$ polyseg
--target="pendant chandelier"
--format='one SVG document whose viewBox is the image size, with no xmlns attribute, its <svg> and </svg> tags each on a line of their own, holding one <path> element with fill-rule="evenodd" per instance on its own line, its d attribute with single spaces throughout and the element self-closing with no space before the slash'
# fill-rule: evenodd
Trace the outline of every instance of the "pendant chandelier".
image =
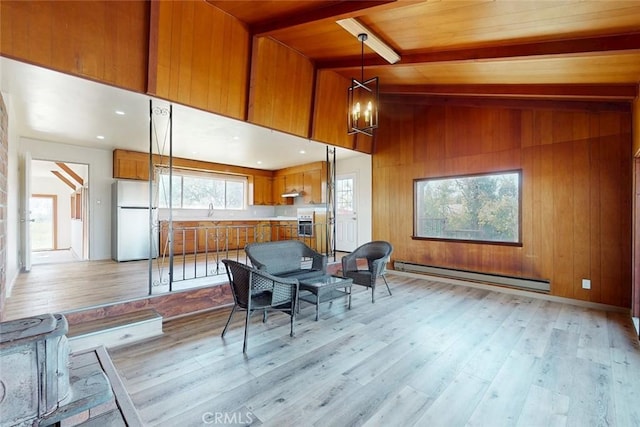
<svg viewBox="0 0 640 427">
<path fill-rule="evenodd" d="M 360 133 L 369 136 L 373 136 L 373 130 L 378 128 L 378 107 L 379 103 L 378 76 L 364 81 L 364 43 L 369 36 L 365 33 L 361 33 L 357 36 L 361 43 L 361 73 L 360 80 L 353 78 L 351 85 L 348 89 L 348 134 Z"/>
</svg>

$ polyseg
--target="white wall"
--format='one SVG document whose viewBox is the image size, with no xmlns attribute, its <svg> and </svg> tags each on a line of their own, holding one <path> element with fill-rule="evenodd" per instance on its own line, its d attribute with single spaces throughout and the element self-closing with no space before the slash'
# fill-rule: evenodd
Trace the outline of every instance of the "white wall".
<svg viewBox="0 0 640 427">
<path fill-rule="evenodd" d="M 15 123 L 15 113 L 13 108 L 11 95 L 3 92 L 2 94 L 8 113 L 8 145 L 7 197 L 7 239 L 6 243 L 7 269 L 6 274 L 7 296 L 10 296 L 12 288 L 21 268 L 20 259 L 18 252 L 20 223 L 19 220 L 19 200 L 18 196 L 19 180 L 18 167 L 16 159 L 17 155 L 18 138 L 14 123 Z"/>
<path fill-rule="evenodd" d="M 112 151 L 99 149 L 88 148 L 71 145 L 25 138 L 19 138 L 17 156 L 9 158 L 9 163 L 20 166 L 25 152 L 30 152 L 33 159 L 86 164 L 89 166 L 89 210 L 88 214 L 89 222 L 89 259 L 94 260 L 111 259 L 111 183 L 114 181 L 112 177 Z M 17 185 L 9 188 L 9 196 L 12 197 L 12 192 L 20 193 Z M 15 224 L 20 225 L 16 220 Z"/>
<path fill-rule="evenodd" d="M 350 174 L 352 173 L 356 175 L 357 197 L 356 204 L 357 202 L 356 211 L 358 213 L 357 240 L 357 246 L 372 240 L 372 164 L 370 155 L 360 155 L 337 161 L 336 162 L 336 175 Z"/>
</svg>

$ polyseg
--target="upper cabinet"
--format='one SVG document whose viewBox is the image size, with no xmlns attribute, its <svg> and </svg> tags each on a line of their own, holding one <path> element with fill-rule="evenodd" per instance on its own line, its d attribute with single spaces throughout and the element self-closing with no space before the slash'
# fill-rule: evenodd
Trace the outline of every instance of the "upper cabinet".
<svg viewBox="0 0 640 427">
<path fill-rule="evenodd" d="M 117 150 L 119 149 L 113 151 L 113 178 L 122 179 L 149 180 L 149 155 L 146 153 L 123 150 Z"/>
<path fill-rule="evenodd" d="M 241 22 L 204 1 L 151 1 L 151 18 L 149 60 L 149 93 L 170 100 L 244 121 L 246 112 L 250 38 L 248 30 Z"/>
<path fill-rule="evenodd" d="M 314 169 L 303 172 L 303 199 L 305 204 L 318 204 L 326 202 L 325 192 L 326 185 L 322 185 L 322 169 Z"/>
<path fill-rule="evenodd" d="M 303 193 L 303 172 L 292 172 L 294 173 L 289 173 L 285 175 L 285 192 L 288 193 Z"/>
<path fill-rule="evenodd" d="M 249 204 L 252 205 L 274 205 L 273 190 L 273 178 L 269 176 L 253 175 L 249 180 L 250 186 L 249 184 L 250 189 L 249 194 L 250 199 Z"/>
<path fill-rule="evenodd" d="M 293 197 L 282 197 L 283 193 L 299 192 L 305 204 L 319 204 L 326 203 L 327 165 L 325 160 L 279 170 L 274 172 L 180 158 L 174 158 L 173 166 L 179 168 L 248 176 L 248 201 L 250 205 L 288 205 L 293 204 Z M 149 153 L 117 149 L 113 153 L 113 178 L 120 179 L 149 180 Z M 166 158 L 154 154 L 153 163 L 157 165 L 166 163 Z"/>
<path fill-rule="evenodd" d="M 279 170 L 275 172 L 274 181 L 274 200 L 275 204 L 289 204 L 293 203 L 293 199 L 289 197 L 285 198 L 281 197 L 282 193 L 300 192 L 305 204 L 319 204 L 326 203 L 327 165 L 326 161 L 320 161 Z"/>
<path fill-rule="evenodd" d="M 280 195 L 286 192 L 286 175 L 275 175 L 273 179 L 273 188 L 272 195 L 274 205 L 288 205 L 293 204 L 293 198 L 285 198 Z"/>
</svg>

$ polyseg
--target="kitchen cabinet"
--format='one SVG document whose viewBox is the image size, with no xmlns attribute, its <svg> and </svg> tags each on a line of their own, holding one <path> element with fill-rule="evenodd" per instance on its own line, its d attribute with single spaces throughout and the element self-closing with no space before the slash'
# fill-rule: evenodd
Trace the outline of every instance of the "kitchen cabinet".
<svg viewBox="0 0 640 427">
<path fill-rule="evenodd" d="M 292 198 L 281 198 L 279 194 L 286 193 L 296 192 L 300 193 L 305 204 L 319 204 L 326 203 L 327 162 L 321 161 L 278 170 L 274 179 L 274 194 L 279 196 L 275 201 L 278 204 L 290 204 L 293 202 Z M 282 199 L 289 200 L 286 202 Z"/>
<path fill-rule="evenodd" d="M 149 155 L 145 153 L 123 150 L 113 150 L 113 178 L 122 179 L 149 180 Z"/>
<path fill-rule="evenodd" d="M 325 202 L 325 197 L 323 197 L 324 192 L 322 186 L 322 177 L 320 168 L 315 170 L 312 170 L 303 172 L 303 199 L 305 204 L 319 204 Z"/>
<path fill-rule="evenodd" d="M 270 228 L 269 222 L 248 220 L 239 220 L 235 221 L 174 221 L 174 255 L 190 255 L 196 253 L 200 253 L 242 249 L 249 243 L 256 241 L 268 241 L 273 238 Z M 161 249 L 160 254 L 169 256 L 168 233 L 168 222 L 162 221 L 160 229 Z"/>
<path fill-rule="evenodd" d="M 297 221 L 271 221 L 272 235 L 272 240 L 289 240 L 297 238 Z"/>
<path fill-rule="evenodd" d="M 285 184 L 286 192 L 302 192 L 303 188 L 303 172 L 296 172 L 298 173 L 293 173 L 285 175 Z"/>
<path fill-rule="evenodd" d="M 226 238 L 228 249 L 243 249 L 247 243 L 253 242 L 254 238 L 256 221 L 224 221 L 219 224 L 224 226 L 224 231 Z"/>
<path fill-rule="evenodd" d="M 286 175 L 281 175 L 273 178 L 272 186 L 274 191 L 272 192 L 273 198 L 273 203 L 276 205 L 289 205 L 293 204 L 293 198 L 284 198 L 280 196 L 286 192 Z"/>
<path fill-rule="evenodd" d="M 273 178 L 265 176 L 254 175 L 252 181 L 252 200 L 250 204 L 255 205 L 273 205 L 274 201 Z"/>
<path fill-rule="evenodd" d="M 174 255 L 193 254 L 196 248 L 198 222 L 192 221 L 174 221 L 173 244 L 173 251 Z M 168 256 L 169 254 L 170 246 L 168 241 L 169 233 L 169 223 L 162 220 L 160 228 L 160 256 Z"/>
</svg>

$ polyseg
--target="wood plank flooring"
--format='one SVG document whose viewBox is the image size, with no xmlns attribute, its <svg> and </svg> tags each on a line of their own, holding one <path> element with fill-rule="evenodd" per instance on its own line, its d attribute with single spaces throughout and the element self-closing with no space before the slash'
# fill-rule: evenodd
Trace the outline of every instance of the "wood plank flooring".
<svg viewBox="0 0 640 427">
<path fill-rule="evenodd" d="M 339 299 L 321 306 L 320 321 L 314 321 L 314 307 L 304 303 L 296 322 L 296 337 L 288 336 L 288 316 L 276 312 L 263 324 L 259 315 L 252 316 L 247 357 L 242 354 L 243 315 L 236 314 L 225 339 L 219 337 L 230 310 L 224 309 L 168 321 L 162 337 L 109 351 L 114 363 L 146 426 L 246 425 L 285 426 L 606 426 L 640 426 L 640 347 L 630 316 L 624 313 L 608 312 L 482 288 L 462 286 L 390 272 L 388 277 L 394 296 L 388 296 L 384 287 L 378 289 L 375 305 L 371 303 L 369 290 L 355 285 L 351 311 L 346 309 L 346 301 Z"/>
<path fill-rule="evenodd" d="M 148 295 L 148 261 L 117 262 L 109 260 L 100 261 L 84 261 L 69 263 L 53 263 L 33 266 L 31 272 L 22 272 L 18 275 L 10 296 L 6 299 L 3 320 L 16 319 L 46 313 L 56 313 L 140 297 Z"/>
</svg>

